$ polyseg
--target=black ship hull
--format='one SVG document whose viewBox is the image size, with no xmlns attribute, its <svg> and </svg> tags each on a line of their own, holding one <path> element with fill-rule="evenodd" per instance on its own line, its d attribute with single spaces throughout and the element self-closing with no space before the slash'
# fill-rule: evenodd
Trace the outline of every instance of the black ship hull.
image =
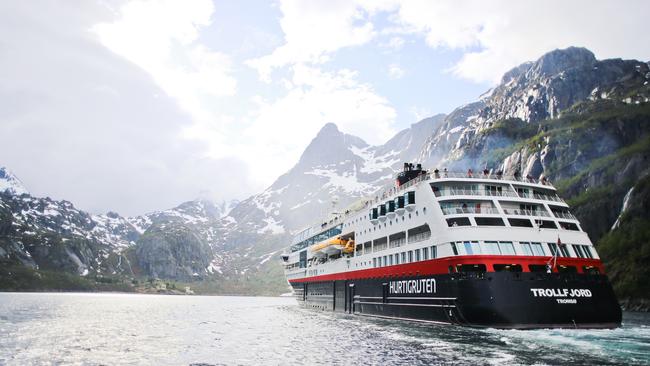
<svg viewBox="0 0 650 366">
<path fill-rule="evenodd" d="M 548 328 L 614 328 L 620 326 L 622 314 L 611 285 L 605 275 L 595 274 L 562 273 L 500 272 L 474 273 L 470 272 L 406 277 L 390 277 L 312 282 L 291 282 L 295 295 L 299 302 L 308 308 L 344 312 L 353 314 L 480 327 L 525 329 Z"/>
</svg>

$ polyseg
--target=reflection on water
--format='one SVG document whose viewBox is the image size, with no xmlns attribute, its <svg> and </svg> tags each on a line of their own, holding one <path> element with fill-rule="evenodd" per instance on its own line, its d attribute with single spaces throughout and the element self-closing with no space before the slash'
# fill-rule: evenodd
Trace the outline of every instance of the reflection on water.
<svg viewBox="0 0 650 366">
<path fill-rule="evenodd" d="M 640 365 L 650 364 L 650 315 L 625 313 L 623 328 L 614 330 L 541 330 L 534 331 L 486 330 L 386 320 L 300 309 L 292 298 L 168 296 L 119 294 L 32 294 L 0 293 L 0 365 L 52 364 L 115 365 L 163 365 L 202 364 L 213 365 L 306 364 L 311 365 L 388 364 L 576 364 L 617 364 Z"/>
</svg>

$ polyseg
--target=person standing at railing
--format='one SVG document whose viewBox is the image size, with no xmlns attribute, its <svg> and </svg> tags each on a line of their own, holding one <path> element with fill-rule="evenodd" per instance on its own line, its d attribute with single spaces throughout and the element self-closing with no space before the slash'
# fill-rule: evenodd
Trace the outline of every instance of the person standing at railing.
<svg viewBox="0 0 650 366">
<path fill-rule="evenodd" d="M 468 178 L 472 178 L 473 172 L 471 168 L 469 168 L 467 174 Z"/>
</svg>

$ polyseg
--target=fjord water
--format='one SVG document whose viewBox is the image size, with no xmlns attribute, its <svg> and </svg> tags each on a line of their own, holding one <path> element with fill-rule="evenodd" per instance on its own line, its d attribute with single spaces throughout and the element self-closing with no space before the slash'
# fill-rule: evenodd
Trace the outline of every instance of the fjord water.
<svg viewBox="0 0 650 366">
<path fill-rule="evenodd" d="M 616 364 L 637 365 L 650 364 L 650 315 L 625 313 L 623 328 L 613 330 L 547 330 L 525 331 L 487 329 L 483 330 L 378 319 L 301 309 L 292 298 L 181 296 L 114 294 L 62 294 L 0 293 L 0 365 L 65 364 L 96 365 L 253 365 L 454 364 L 550 364 L 601 365 Z"/>
</svg>

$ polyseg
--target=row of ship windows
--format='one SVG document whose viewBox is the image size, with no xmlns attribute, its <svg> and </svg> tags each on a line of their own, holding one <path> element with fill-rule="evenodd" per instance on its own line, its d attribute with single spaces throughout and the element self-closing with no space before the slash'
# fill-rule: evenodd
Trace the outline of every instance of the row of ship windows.
<svg viewBox="0 0 650 366">
<path fill-rule="evenodd" d="M 373 258 L 373 267 L 382 267 L 407 263 L 415 262 L 425 260 L 433 259 L 437 258 L 437 246 L 432 246 L 430 247 L 413 250 L 406 251 L 399 253 L 377 257 Z"/>
<path fill-rule="evenodd" d="M 464 242 L 451 242 L 450 244 L 454 255 L 478 255 L 482 254 L 491 255 L 517 255 L 513 242 L 507 241 L 486 241 L 480 244 L 478 241 L 466 241 Z M 425 248 L 406 251 L 389 255 L 386 255 L 373 258 L 372 267 L 382 267 L 433 259 L 437 258 L 437 246 L 432 246 Z M 567 244 L 547 243 L 548 248 L 552 256 L 565 257 L 594 258 L 589 245 L 571 245 L 574 251 L 575 255 L 570 254 Z M 523 255 L 530 256 L 546 256 L 542 243 L 536 242 L 520 242 L 519 245 Z M 461 253 L 460 247 L 464 251 Z"/>
<path fill-rule="evenodd" d="M 558 227 L 554 221 L 548 220 L 542 220 L 538 219 L 534 220 L 534 224 L 528 219 L 523 219 L 507 218 L 508 222 L 511 227 L 532 227 L 548 229 L 558 229 Z M 477 226 L 506 226 L 502 218 L 490 217 L 474 217 Z M 454 218 L 445 219 L 449 227 L 472 226 L 472 224 L 469 217 L 458 217 Z M 580 231 L 580 228 L 575 223 L 560 221 L 557 222 L 562 230 Z"/>
<path fill-rule="evenodd" d="M 574 253 L 570 253 L 568 245 L 560 243 L 546 243 L 549 250 L 548 254 L 544 250 L 542 243 L 536 242 L 519 242 L 520 254 L 528 256 L 543 256 L 547 255 L 562 257 L 595 258 L 588 245 L 579 245 L 575 244 L 571 245 Z M 513 242 L 507 241 L 487 241 L 479 243 L 478 241 L 464 241 L 462 242 L 450 242 L 452 250 L 454 255 L 478 255 L 482 254 L 491 255 L 517 255 Z M 462 254 L 460 249 L 462 247 Z"/>
<path fill-rule="evenodd" d="M 377 231 L 377 228 L 382 229 L 382 225 L 380 223 L 379 225 L 375 225 L 371 228 L 365 229 L 364 230 L 359 232 L 359 236 L 366 234 L 368 234 L 374 231 Z M 400 220 L 400 217 L 396 217 L 395 220 L 395 224 L 399 223 L 400 221 L 403 222 L 407 219 L 407 215 L 403 215 Z M 383 228 L 387 228 L 388 226 L 392 226 L 393 222 L 393 220 L 388 220 L 388 222 L 384 222 L 383 224 Z M 419 210 L 416 210 L 414 213 L 417 218 L 419 215 Z M 426 207 L 423 207 L 422 211 L 424 215 L 425 213 L 426 215 Z M 412 213 L 408 213 L 408 219 L 412 219 Z"/>
</svg>

